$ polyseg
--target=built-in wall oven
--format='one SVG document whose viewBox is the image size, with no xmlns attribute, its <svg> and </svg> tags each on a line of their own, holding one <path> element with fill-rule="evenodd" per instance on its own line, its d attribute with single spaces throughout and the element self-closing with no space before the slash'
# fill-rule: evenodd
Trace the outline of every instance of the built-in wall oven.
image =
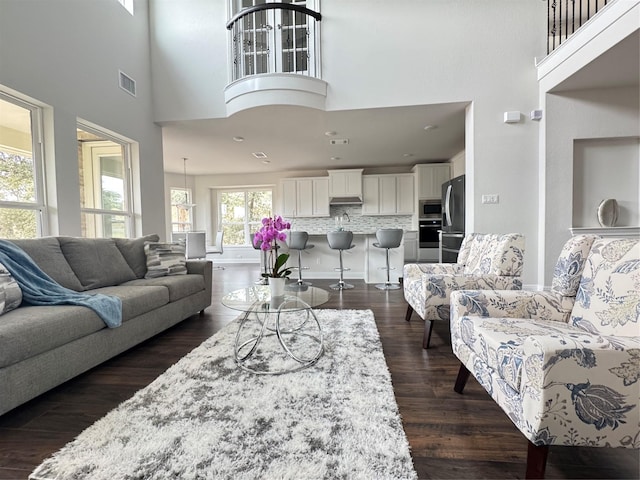
<svg viewBox="0 0 640 480">
<path fill-rule="evenodd" d="M 442 223 L 441 218 L 419 218 L 419 248 L 439 248 L 439 233 L 442 228 Z"/>
</svg>

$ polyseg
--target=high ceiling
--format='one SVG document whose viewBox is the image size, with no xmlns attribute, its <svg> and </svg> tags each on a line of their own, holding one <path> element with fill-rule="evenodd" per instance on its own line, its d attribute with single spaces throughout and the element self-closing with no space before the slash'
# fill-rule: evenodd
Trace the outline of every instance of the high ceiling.
<svg viewBox="0 0 640 480">
<path fill-rule="evenodd" d="M 260 107 L 239 112 L 229 118 L 188 121 L 163 125 L 163 144 L 165 171 L 179 173 L 183 171 L 183 157 L 187 158 L 188 175 L 213 174 L 234 174 L 341 168 L 368 168 L 384 166 L 406 166 L 427 162 L 447 160 L 464 149 L 465 113 L 466 103 L 441 104 L 329 112 L 303 107 L 279 106 Z M 253 153 L 265 153 L 268 158 L 256 158 Z M 345 139 L 348 144 L 331 144 Z M 233 138 L 242 137 L 244 141 L 237 141 Z"/>
<path fill-rule="evenodd" d="M 383 166 L 406 166 L 449 159 L 465 148 L 465 102 L 455 103 L 326 112 L 308 108 L 284 106 L 262 107 L 239 112 L 228 118 L 179 122 L 163 125 L 163 143 L 165 171 L 182 173 L 184 165 L 182 158 L 187 157 L 188 173 L 196 175 L 213 174 L 234 174 L 341 168 L 371 168 Z M 557 86 L 555 92 L 596 88 L 611 88 L 640 85 L 640 31 L 636 31 Z M 330 140 L 348 139 L 348 144 L 331 145 Z M 255 158 L 252 154 L 259 152 L 266 154 L 266 159 Z M 243 137 L 243 142 L 234 141 L 233 137 Z M 425 130 L 428 125 L 435 127 Z"/>
</svg>

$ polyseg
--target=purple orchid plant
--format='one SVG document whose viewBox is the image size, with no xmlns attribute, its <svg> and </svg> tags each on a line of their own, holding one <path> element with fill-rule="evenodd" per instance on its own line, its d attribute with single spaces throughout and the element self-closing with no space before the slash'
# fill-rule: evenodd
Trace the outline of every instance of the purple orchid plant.
<svg viewBox="0 0 640 480">
<path fill-rule="evenodd" d="M 254 236 L 254 246 L 260 246 L 261 250 L 269 252 L 268 262 L 271 268 L 269 272 L 261 274 L 264 277 L 279 278 L 287 278 L 291 275 L 291 270 L 285 266 L 289 257 L 288 253 L 277 255 L 277 251 L 279 247 L 277 241 L 285 242 L 287 237 L 285 230 L 291 229 L 291 224 L 283 220 L 281 216 L 277 215 L 273 217 L 266 217 L 262 219 L 262 226 Z"/>
</svg>

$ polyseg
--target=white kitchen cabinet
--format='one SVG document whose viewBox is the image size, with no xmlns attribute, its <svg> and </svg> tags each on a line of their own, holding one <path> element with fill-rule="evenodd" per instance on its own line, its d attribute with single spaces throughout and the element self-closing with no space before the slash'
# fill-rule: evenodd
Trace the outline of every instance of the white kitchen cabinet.
<svg viewBox="0 0 640 480">
<path fill-rule="evenodd" d="M 343 169 L 339 170 L 328 170 L 329 180 L 329 197 L 343 197 L 356 196 L 360 197 L 362 194 L 362 175 L 363 169 Z"/>
<path fill-rule="evenodd" d="M 281 216 L 288 218 L 293 218 L 296 216 L 297 208 L 297 184 L 295 179 L 286 179 L 281 181 L 281 187 L 282 197 L 280 212 Z"/>
<path fill-rule="evenodd" d="M 405 231 L 403 239 L 404 247 L 404 263 L 415 262 L 418 260 L 418 231 Z"/>
<path fill-rule="evenodd" d="M 451 175 L 451 168 L 450 164 L 440 163 L 434 164 L 423 164 L 415 165 L 413 170 L 415 175 L 415 182 L 419 200 L 428 199 L 441 199 L 441 188 L 442 184 L 450 179 Z"/>
<path fill-rule="evenodd" d="M 404 214 L 413 215 L 417 207 L 417 204 L 414 193 L 414 175 L 410 174 L 403 174 L 401 175 L 397 175 L 396 181 L 397 195 L 397 203 L 396 214 Z"/>
<path fill-rule="evenodd" d="M 329 216 L 329 182 L 328 177 L 304 177 L 302 178 L 294 178 L 284 179 L 281 181 L 282 191 L 282 216 L 289 218 L 302 217 Z"/>
<path fill-rule="evenodd" d="M 363 176 L 363 204 L 362 215 L 394 215 L 403 214 L 410 215 L 414 213 L 415 204 L 414 195 L 414 174 L 387 174 L 383 175 L 367 175 Z"/>
<path fill-rule="evenodd" d="M 313 216 L 330 217 L 329 194 L 329 177 L 318 177 L 313 179 L 312 191 L 313 197 L 313 207 L 312 205 Z"/>
</svg>

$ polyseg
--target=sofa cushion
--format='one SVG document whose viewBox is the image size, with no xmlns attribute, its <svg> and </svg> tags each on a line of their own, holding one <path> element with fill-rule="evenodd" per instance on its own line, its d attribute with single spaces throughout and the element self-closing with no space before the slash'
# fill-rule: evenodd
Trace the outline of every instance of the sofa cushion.
<svg viewBox="0 0 640 480">
<path fill-rule="evenodd" d="M 169 301 L 173 302 L 199 292 L 205 289 L 204 280 L 204 276 L 197 274 L 185 274 L 187 275 L 167 276 L 132 280 L 123 284 L 122 286 L 162 286 L 169 290 Z"/>
<path fill-rule="evenodd" d="M 54 237 L 43 237 L 35 239 L 19 239 L 11 240 L 14 244 L 23 249 L 42 270 L 58 283 L 64 287 L 77 291 L 83 291 L 85 289 L 69 264 L 62 251 L 58 238 Z"/>
<path fill-rule="evenodd" d="M 144 249 L 145 242 L 158 242 L 159 238 L 158 234 L 153 234 L 131 239 L 127 238 L 114 238 L 116 245 L 127 262 L 135 274 L 137 278 L 144 278 L 147 271 L 147 261 Z"/>
<path fill-rule="evenodd" d="M 117 285 L 137 277 L 121 253 L 113 239 L 107 238 L 93 238 L 59 237 L 60 246 L 69 264 L 85 289 L 93 289 L 105 286 Z"/>
<path fill-rule="evenodd" d="M 596 331 L 604 335 L 623 336 L 640 336 L 640 275 L 640 241 L 636 239 L 596 239 L 593 243 L 583 271 L 574 306 L 571 313 L 571 324 L 591 332 Z"/>
<path fill-rule="evenodd" d="M 77 306 L 57 305 L 55 306 L 23 306 L 0 317 L 0 368 L 10 365 L 60 346 L 105 328 L 105 324 L 96 313 L 85 307 Z"/>
<path fill-rule="evenodd" d="M 146 255 L 147 263 L 147 272 L 144 278 L 155 278 L 165 276 L 187 274 L 186 263 L 185 246 L 180 244 L 161 242 L 145 242 L 144 250 Z"/>
<path fill-rule="evenodd" d="M 0 265 L 0 315 L 19 307 L 22 301 L 22 292 L 17 282 L 1 262 Z"/>
<path fill-rule="evenodd" d="M 475 317 L 462 317 L 458 323 L 458 330 L 456 334 L 477 356 L 482 362 L 498 374 L 502 380 L 517 392 L 521 392 L 524 387 L 522 383 L 523 371 L 526 357 L 523 345 L 528 339 L 534 341 L 538 338 L 544 338 L 550 335 L 575 332 L 575 328 L 563 323 L 553 321 L 512 318 Z"/>
<path fill-rule="evenodd" d="M 96 289 L 91 293 L 98 293 L 117 297 L 121 299 L 122 303 L 122 310 L 123 322 L 126 322 L 138 316 L 146 313 L 167 304 L 170 300 L 169 289 L 163 286 L 144 286 L 140 285 L 134 286 L 127 283 L 125 285 L 117 286 L 109 286 Z"/>
</svg>

